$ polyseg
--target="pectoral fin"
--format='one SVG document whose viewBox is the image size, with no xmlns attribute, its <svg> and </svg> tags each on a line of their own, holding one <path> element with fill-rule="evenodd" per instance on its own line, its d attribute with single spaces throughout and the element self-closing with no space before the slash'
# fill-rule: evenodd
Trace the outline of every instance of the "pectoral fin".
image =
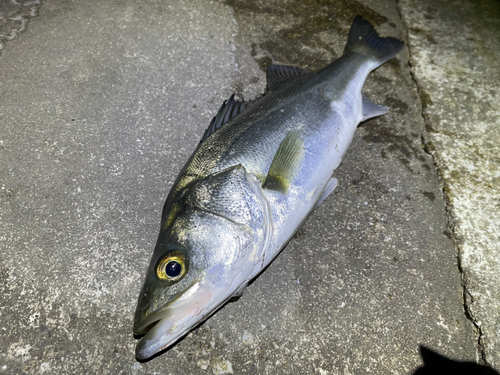
<svg viewBox="0 0 500 375">
<path fill-rule="evenodd" d="M 289 132 L 281 143 L 276 153 L 272 162 L 265 182 L 263 186 L 266 189 L 274 190 L 286 193 L 289 189 L 292 181 L 295 177 L 297 173 L 304 156 L 303 140 L 301 139 L 299 131 L 293 130 Z"/>
</svg>

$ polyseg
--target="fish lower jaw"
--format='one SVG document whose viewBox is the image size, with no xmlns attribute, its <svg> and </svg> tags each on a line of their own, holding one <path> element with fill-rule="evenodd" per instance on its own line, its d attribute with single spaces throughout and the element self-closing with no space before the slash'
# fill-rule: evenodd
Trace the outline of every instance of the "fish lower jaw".
<svg viewBox="0 0 500 375">
<path fill-rule="evenodd" d="M 186 322 L 171 322 L 170 317 L 166 317 L 157 321 L 151 325 L 149 331 L 141 338 L 136 347 L 136 358 L 139 360 L 145 360 L 155 355 L 165 349 L 173 345 L 196 325 L 199 319 L 190 319 Z"/>
<path fill-rule="evenodd" d="M 185 293 L 182 298 L 178 298 L 175 302 L 152 314 L 138 321 L 137 328 L 134 332 L 146 333 L 139 341 L 136 348 L 136 356 L 138 360 L 145 360 L 155 355 L 165 349 L 173 345 L 197 325 L 204 321 L 210 316 L 222 305 L 229 300 L 241 282 L 236 284 L 224 287 L 213 287 L 215 281 L 209 279 L 199 285 L 189 293 Z"/>
<path fill-rule="evenodd" d="M 166 318 L 157 321 L 144 328 L 142 333 L 146 333 L 139 341 L 136 347 L 136 358 L 139 360 L 145 360 L 151 357 L 157 353 L 165 349 L 169 346 L 175 342 L 176 338 L 171 339 L 167 341 L 163 339 L 164 335 L 159 336 L 155 331 L 155 330 Z"/>
</svg>

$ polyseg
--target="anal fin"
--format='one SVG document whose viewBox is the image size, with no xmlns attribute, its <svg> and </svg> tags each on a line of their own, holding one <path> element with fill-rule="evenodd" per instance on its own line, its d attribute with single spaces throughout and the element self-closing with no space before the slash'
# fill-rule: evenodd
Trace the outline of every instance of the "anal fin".
<svg viewBox="0 0 500 375">
<path fill-rule="evenodd" d="M 362 121 L 364 121 L 368 119 L 386 114 L 389 110 L 389 108 L 382 105 L 377 104 L 370 100 L 366 95 L 362 94 L 362 114 L 363 116 Z"/>
<path fill-rule="evenodd" d="M 292 181 L 297 173 L 304 156 L 303 140 L 301 139 L 299 131 L 293 130 L 288 132 L 286 136 L 279 146 L 272 162 L 265 182 L 263 186 L 266 189 L 274 190 L 286 193 L 289 189 Z"/>
</svg>

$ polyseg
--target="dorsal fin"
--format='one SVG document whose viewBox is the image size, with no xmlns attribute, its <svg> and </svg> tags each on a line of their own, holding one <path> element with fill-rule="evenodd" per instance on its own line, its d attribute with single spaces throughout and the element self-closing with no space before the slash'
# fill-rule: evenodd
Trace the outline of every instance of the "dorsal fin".
<svg viewBox="0 0 500 375">
<path fill-rule="evenodd" d="M 269 65 L 266 72 L 267 78 L 267 89 L 270 90 L 274 89 L 282 83 L 302 75 L 309 73 L 309 71 L 299 68 L 291 66 L 275 65 Z"/>
<path fill-rule="evenodd" d="M 238 100 L 234 98 L 235 94 L 232 95 L 228 100 L 224 101 L 217 114 L 212 120 L 209 126 L 206 130 L 202 138 L 202 141 L 209 136 L 214 132 L 219 129 L 225 124 L 235 117 L 240 113 L 263 97 L 267 93 L 265 93 L 250 101 Z"/>
</svg>

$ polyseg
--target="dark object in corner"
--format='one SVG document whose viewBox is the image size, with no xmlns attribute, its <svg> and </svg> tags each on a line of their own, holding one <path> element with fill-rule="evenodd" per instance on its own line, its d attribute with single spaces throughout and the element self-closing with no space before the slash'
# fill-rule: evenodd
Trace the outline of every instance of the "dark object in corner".
<svg viewBox="0 0 500 375">
<path fill-rule="evenodd" d="M 447 374 L 460 375 L 500 375 L 498 372 L 488 366 L 480 365 L 474 362 L 458 361 L 453 360 L 441 355 L 438 353 L 430 349 L 420 345 L 420 351 L 422 358 L 424 364 L 415 371 L 413 375 L 443 375 Z"/>
</svg>

